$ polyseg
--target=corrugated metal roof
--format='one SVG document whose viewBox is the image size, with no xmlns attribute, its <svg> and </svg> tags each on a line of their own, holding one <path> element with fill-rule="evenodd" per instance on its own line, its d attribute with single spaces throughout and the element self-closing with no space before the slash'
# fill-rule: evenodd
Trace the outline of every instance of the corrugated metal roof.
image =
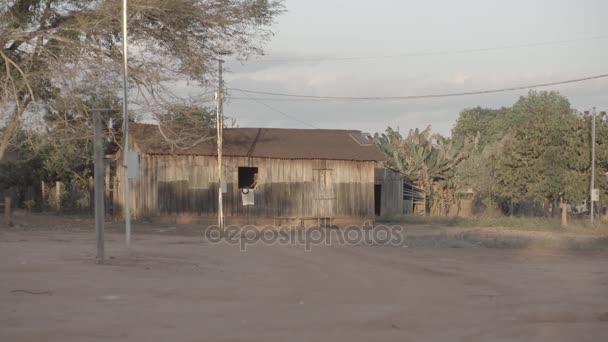
<svg viewBox="0 0 608 342">
<path fill-rule="evenodd" d="M 362 145 L 354 139 L 352 135 L 360 135 L 361 131 L 349 130 L 300 129 L 265 128 L 224 128 L 223 153 L 227 156 L 250 157 L 284 159 L 321 159 L 367 161 L 382 161 L 386 159 L 384 155 L 375 144 Z M 162 138 L 157 125 L 130 123 L 130 139 L 140 148 L 143 153 L 154 154 L 197 155 L 216 156 L 216 139 L 210 139 L 202 142 L 191 148 L 185 150 L 177 149 L 172 151 L 171 146 Z M 213 136 L 215 131 L 209 130 L 201 131 L 201 136 L 208 135 Z"/>
</svg>

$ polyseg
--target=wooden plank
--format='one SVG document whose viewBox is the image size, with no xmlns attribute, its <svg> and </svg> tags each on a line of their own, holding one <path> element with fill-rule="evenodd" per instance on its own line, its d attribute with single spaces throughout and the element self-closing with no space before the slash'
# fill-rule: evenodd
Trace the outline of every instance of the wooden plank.
<svg viewBox="0 0 608 342">
<path fill-rule="evenodd" d="M 12 216 L 12 204 L 11 202 L 12 200 L 10 196 L 5 196 L 4 201 L 4 206 L 5 224 L 9 227 L 13 227 Z"/>
<path fill-rule="evenodd" d="M 313 160 L 286 160 L 255 158 L 225 157 L 225 176 L 229 191 L 226 195 L 224 204 L 227 216 L 240 216 L 271 217 L 283 215 L 311 216 L 315 210 L 324 210 L 336 216 L 368 217 L 373 211 L 374 162 L 331 161 Z M 161 156 L 156 155 L 142 157 L 142 182 L 132 184 L 137 188 L 140 199 L 140 213 L 145 215 L 160 214 L 214 215 L 216 209 L 215 198 L 217 194 L 216 175 L 208 170 L 215 170 L 216 161 L 214 157 L 198 156 Z M 237 183 L 239 166 L 258 166 L 259 184 L 255 191 L 255 205 L 250 207 L 243 206 Z M 324 187 L 315 189 L 314 181 L 323 182 Z M 314 204 L 315 198 L 328 203 Z M 185 182 L 178 186 L 178 181 Z"/>
</svg>

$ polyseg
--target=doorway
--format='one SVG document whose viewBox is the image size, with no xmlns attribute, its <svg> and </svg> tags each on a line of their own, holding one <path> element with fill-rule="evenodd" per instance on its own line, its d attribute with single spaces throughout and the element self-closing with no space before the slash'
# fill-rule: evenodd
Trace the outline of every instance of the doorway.
<svg viewBox="0 0 608 342">
<path fill-rule="evenodd" d="M 375 209 L 375 213 L 376 217 L 381 215 L 381 211 L 382 185 L 380 184 L 375 184 L 374 187 L 374 197 Z"/>
<path fill-rule="evenodd" d="M 335 213 L 335 203 L 336 199 L 334 191 L 334 185 L 332 177 L 332 170 L 328 169 L 315 169 L 313 172 L 313 216 L 318 217 L 334 217 Z"/>
</svg>

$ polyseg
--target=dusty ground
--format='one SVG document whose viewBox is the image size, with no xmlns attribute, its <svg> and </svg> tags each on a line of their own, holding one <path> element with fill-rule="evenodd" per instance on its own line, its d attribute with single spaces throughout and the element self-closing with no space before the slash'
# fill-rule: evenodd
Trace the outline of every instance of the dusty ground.
<svg viewBox="0 0 608 342">
<path fill-rule="evenodd" d="M 155 228 L 159 234 L 136 234 L 131 252 L 124 249 L 123 234 L 109 233 L 106 240 L 109 265 L 94 265 L 94 235 L 90 229 L 50 229 L 61 225 L 49 223 L 49 229 L 26 227 L 9 230 L 0 228 L 0 341 L 201 341 L 205 340 L 234 341 L 340 341 L 608 341 L 608 251 L 573 251 L 530 248 L 509 249 L 348 246 L 314 246 L 310 252 L 297 245 L 253 245 L 243 252 L 234 246 L 210 244 L 195 234 L 161 234 L 177 228 Z"/>
</svg>

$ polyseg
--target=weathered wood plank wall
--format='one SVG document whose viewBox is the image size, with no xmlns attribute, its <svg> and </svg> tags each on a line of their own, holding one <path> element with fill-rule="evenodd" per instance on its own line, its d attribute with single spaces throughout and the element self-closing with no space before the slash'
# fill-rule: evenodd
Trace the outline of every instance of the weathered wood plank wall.
<svg viewBox="0 0 608 342">
<path fill-rule="evenodd" d="M 227 217 L 252 217 L 273 218 L 279 216 L 332 216 L 338 218 L 374 219 L 374 170 L 376 162 L 363 162 L 328 160 L 292 160 L 238 157 L 224 157 L 224 176 L 226 180 L 228 193 L 224 195 L 224 212 Z M 217 211 L 217 162 L 215 157 L 200 156 L 150 155 L 141 155 L 141 180 L 131 180 L 132 213 L 135 218 L 145 218 L 176 215 L 205 216 L 215 215 Z M 238 188 L 238 167 L 258 167 L 258 185 L 254 192 L 255 204 L 251 206 L 243 206 L 241 192 Z M 122 208 L 124 169 L 117 169 L 118 187 L 116 194 L 116 208 Z"/>
<path fill-rule="evenodd" d="M 400 215 L 404 214 L 403 189 L 403 179 L 401 174 L 390 169 L 384 168 L 376 168 L 375 173 L 375 184 L 381 184 L 381 204 L 380 217 L 383 218 Z"/>
</svg>

